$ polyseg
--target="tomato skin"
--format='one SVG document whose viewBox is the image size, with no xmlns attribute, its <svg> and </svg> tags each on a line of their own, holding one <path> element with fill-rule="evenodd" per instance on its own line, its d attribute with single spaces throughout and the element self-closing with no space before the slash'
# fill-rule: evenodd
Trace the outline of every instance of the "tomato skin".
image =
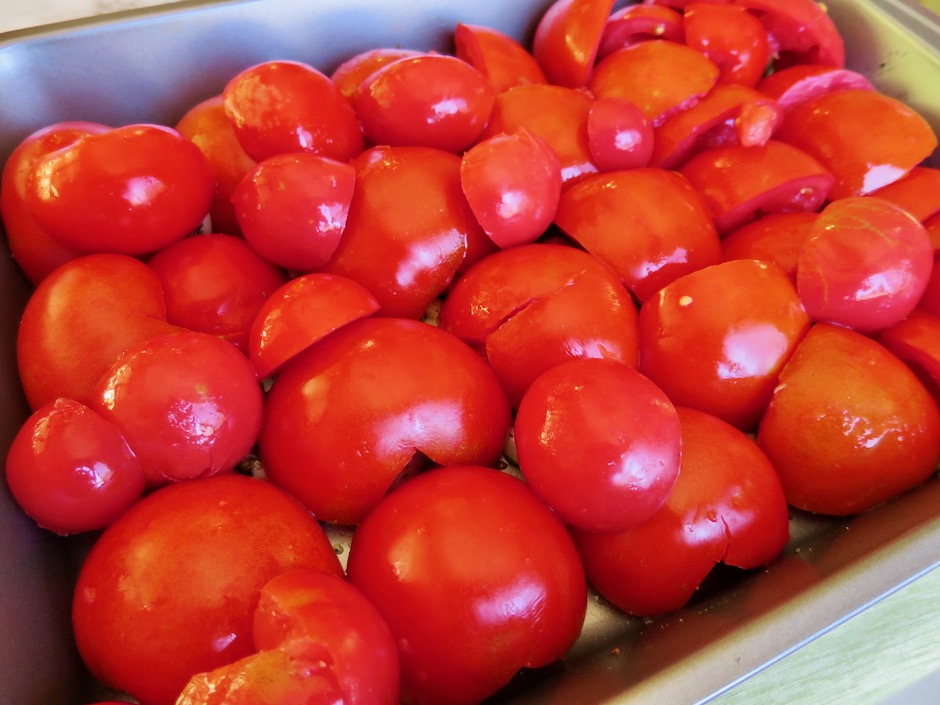
<svg viewBox="0 0 940 705">
<path fill-rule="evenodd" d="M 733 260 L 699 270 L 673 281 L 641 306 L 639 318 L 639 371 L 664 390 L 674 404 L 694 408 L 710 413 L 743 430 L 752 430 L 761 417 L 777 383 L 777 377 L 810 325 L 792 281 L 777 267 L 753 260 Z"/>
<path fill-rule="evenodd" d="M 287 269 L 305 272 L 320 268 L 328 262 L 335 252 L 346 226 L 356 178 L 355 169 L 349 164 L 307 152 L 277 155 L 261 161 L 238 185 L 232 195 L 232 201 L 240 228 L 246 240 L 257 253 L 274 264 Z"/>
<path fill-rule="evenodd" d="M 58 399 L 34 412 L 19 430 L 13 440 L 6 459 L 6 479 L 12 494 L 24 511 L 42 527 L 61 535 L 99 530 L 110 524 L 140 498 L 144 490 L 144 476 L 139 462 L 118 430 L 85 405 L 68 399 Z"/>
<path fill-rule="evenodd" d="M 906 210 L 913 216 L 924 224 L 940 212 L 940 168 L 925 166 L 915 166 L 910 172 L 900 179 L 871 193 L 870 195 L 888 200 Z"/>
<path fill-rule="evenodd" d="M 310 152 L 339 161 L 347 161 L 360 153 L 364 146 L 362 129 L 354 109 L 328 76 L 311 66 L 297 61 L 266 61 L 247 68 L 230 79 L 222 91 L 224 109 L 244 150 L 256 161 L 286 153 Z"/>
<path fill-rule="evenodd" d="M 172 128 L 147 123 L 121 127 L 99 134 L 88 134 L 39 159 L 27 184 L 26 200 L 28 208 L 37 222 L 50 236 L 68 246 L 84 252 L 112 252 L 136 255 L 150 253 L 192 232 L 200 226 L 212 202 L 215 185 L 213 174 L 203 153 L 192 143 Z"/>
<path fill-rule="evenodd" d="M 759 19 L 741 6 L 695 2 L 687 5 L 684 12 L 684 44 L 700 51 L 720 68 L 718 84 L 737 84 L 752 87 L 762 78 L 771 56 L 770 45 L 767 32 Z"/>
<path fill-rule="evenodd" d="M 680 276 L 720 261 L 720 242 L 702 197 L 681 175 L 663 169 L 644 168 L 590 176 L 563 193 L 555 219 L 556 225 L 588 251 L 612 268 L 641 303 L 669 282 Z"/>
<path fill-rule="evenodd" d="M 252 613 L 264 583 L 291 568 L 313 568 L 341 576 L 343 571 L 331 545 L 319 525 L 295 499 L 265 481 L 233 474 L 168 485 L 148 495 L 100 535 L 80 570 L 71 610 L 78 649 L 90 670 L 104 685 L 130 693 L 144 705 L 172 705 L 190 676 L 224 665 L 252 653 Z"/>
<path fill-rule="evenodd" d="M 876 339 L 910 367 L 931 394 L 940 403 L 940 318 L 926 310 L 915 309 L 903 320 L 880 332 Z"/>
<path fill-rule="evenodd" d="M 276 647 L 298 638 L 311 640 L 323 645 L 329 657 L 329 666 L 348 705 L 398 705 L 400 670 L 397 645 L 385 619 L 374 605 L 352 584 L 332 574 L 316 570 L 298 569 L 277 576 L 263 586 L 253 617 L 253 635 L 256 648 L 263 650 Z"/>
<path fill-rule="evenodd" d="M 149 259 L 148 264 L 160 278 L 166 303 L 168 322 L 185 329 L 216 335 L 230 342 L 243 351 L 247 350 L 249 329 L 258 311 L 272 292 L 286 282 L 285 272 L 257 255 L 243 239 L 231 235 L 208 234 L 187 238 L 172 244 Z"/>
<path fill-rule="evenodd" d="M 798 258 L 802 243 L 819 214 L 812 212 L 766 214 L 736 229 L 723 238 L 721 242 L 723 261 L 735 259 L 755 259 L 774 264 L 781 268 L 794 283 L 796 282 Z"/>
<path fill-rule="evenodd" d="M 28 401 L 33 411 L 61 396 L 87 404 L 93 399 L 95 384 L 127 349 L 137 344 L 181 329 L 166 322 L 165 302 L 159 277 L 147 265 L 129 256 L 118 254 L 96 254 L 76 258 L 63 265 L 45 278 L 29 299 L 20 322 L 17 337 L 17 359 L 20 377 Z"/>
<path fill-rule="evenodd" d="M 617 607 L 636 616 L 653 616 L 677 610 L 685 605 L 717 562 L 748 569 L 768 564 L 780 554 L 789 540 L 789 513 L 781 483 L 771 462 L 750 437 L 714 416 L 684 407 L 676 408 L 681 427 L 682 458 L 677 480 L 662 508 L 646 522 L 623 532 L 604 533 L 573 531 L 590 582 Z"/>
<path fill-rule="evenodd" d="M 679 421 L 674 407 L 663 392 L 633 368 L 615 361 L 587 358 L 559 364 L 542 374 L 529 386 L 519 406 L 514 431 L 520 469 L 532 488 L 568 525 L 584 531 L 613 532 L 625 530 L 648 519 L 660 508 L 674 485 L 679 469 L 680 445 Z"/>
<path fill-rule="evenodd" d="M 787 115 L 775 138 L 795 146 L 817 159 L 836 179 L 829 196 L 831 200 L 869 194 L 901 178 L 933 152 L 937 145 L 937 137 L 925 119 L 911 108 L 897 100 L 876 91 L 857 89 L 828 92 L 794 107 Z"/>
<path fill-rule="evenodd" d="M 58 266 L 83 253 L 58 241 L 47 233 L 36 221 L 30 212 L 26 200 L 27 184 L 38 160 L 47 154 L 63 148 L 80 137 L 90 134 L 101 134 L 111 128 L 97 123 L 75 121 L 56 123 L 36 131 L 25 138 L 12 152 L 4 165 L 0 182 L 0 212 L 8 246 L 14 259 L 31 283 L 35 286 Z"/>
<path fill-rule="evenodd" d="M 342 94 L 353 104 L 362 82 L 378 69 L 387 64 L 402 58 L 410 58 L 422 55 L 422 51 L 393 47 L 380 47 L 362 52 L 351 57 L 339 65 L 331 75 L 331 79 L 337 86 Z"/>
<path fill-rule="evenodd" d="M 679 43 L 684 41 L 683 15 L 671 8 L 652 4 L 633 4 L 619 9 L 612 13 L 608 19 L 602 35 L 597 57 L 600 60 L 620 48 L 642 41 L 659 38 Z"/>
<path fill-rule="evenodd" d="M 532 44 L 532 54 L 544 72 L 550 83 L 570 88 L 580 88 L 586 85 L 593 69 L 602 34 L 616 0 L 555 0 L 542 15 L 536 28 Z"/>
<path fill-rule="evenodd" d="M 402 702 L 414 705 L 471 705 L 490 695 L 510 680 L 519 668 L 544 666 L 562 657 L 575 642 L 585 617 L 587 595 L 584 574 L 570 535 L 555 515 L 519 479 L 489 468 L 465 466 L 433 470 L 405 482 L 383 500 L 355 531 L 349 557 L 348 579 L 372 601 L 387 620 L 398 642 L 402 668 Z M 486 555 L 486 560 L 467 562 L 467 556 Z"/>
<path fill-rule="evenodd" d="M 758 429 L 756 440 L 778 470 L 789 504 L 814 513 L 843 516 L 863 512 L 928 479 L 934 472 L 940 459 L 940 415 L 936 403 L 911 370 L 881 344 L 862 334 L 840 326 L 820 322 L 811 328 L 782 372 L 779 384 Z"/>
<path fill-rule="evenodd" d="M 177 131 L 196 145 L 205 155 L 215 180 L 215 193 L 209 212 L 212 232 L 234 235 L 240 235 L 241 231 L 231 200 L 232 193 L 241 181 L 258 163 L 248 155 L 239 143 L 233 127 L 225 113 L 222 95 L 216 95 L 201 102 L 189 109 L 175 126 Z"/>
<path fill-rule="evenodd" d="M 845 45 L 839 32 L 824 6 L 812 0 L 734 0 L 734 4 L 745 8 L 757 15 L 765 27 L 770 39 L 775 68 L 783 68 L 796 64 L 819 64 L 841 68 L 845 63 Z"/>
<path fill-rule="evenodd" d="M 495 99 L 495 90 L 482 73 L 471 65 L 455 57 L 441 54 L 424 54 L 415 57 L 400 59 L 383 66 L 364 79 L 355 98 L 355 107 L 366 136 L 373 144 L 430 147 L 458 154 L 475 142 L 485 127 Z"/>
<path fill-rule="evenodd" d="M 847 89 L 876 90 L 864 75 L 848 69 L 816 64 L 799 64 L 777 70 L 762 79 L 757 85 L 757 89 L 775 100 L 785 113 L 802 103 L 828 92 Z"/>
<path fill-rule="evenodd" d="M 252 449 L 261 426 L 262 396 L 255 374 L 246 357 L 227 341 L 205 333 L 181 332 L 156 338 L 128 351 L 96 385 L 92 407 L 118 427 L 141 462 L 148 486 L 155 487 L 166 483 L 231 471 Z"/>
<path fill-rule="evenodd" d="M 811 319 L 838 323 L 863 332 L 874 332 L 899 322 L 914 309 L 927 287 L 934 264 L 934 250 L 924 227 L 907 211 L 889 201 L 874 197 L 850 197 L 833 201 L 820 213 L 803 241 L 798 258 L 796 286 L 802 302 Z"/>
<path fill-rule="evenodd" d="M 451 334 L 419 321 L 389 318 L 369 318 L 352 322 L 291 360 L 281 371 L 265 400 L 265 423 L 259 438 L 259 453 L 269 479 L 298 497 L 320 520 L 341 524 L 356 524 L 375 506 L 417 453 L 440 465 L 496 462 L 510 425 L 510 410 L 506 397 L 492 371 L 477 354 Z"/>
<path fill-rule="evenodd" d="M 610 171 L 641 168 L 649 165 L 655 146 L 655 139 L 652 125 L 640 108 L 634 104 L 617 98 L 603 98 L 595 101 L 590 108 L 587 120 L 588 144 L 592 159 L 600 171 Z"/>
<path fill-rule="evenodd" d="M 497 93 L 507 90 L 518 85 L 541 84 L 547 83 L 547 78 L 535 59 L 524 47 L 511 37 L 492 28 L 457 22 L 454 32 L 455 53 L 457 57 L 472 65 L 484 75 Z"/>
</svg>

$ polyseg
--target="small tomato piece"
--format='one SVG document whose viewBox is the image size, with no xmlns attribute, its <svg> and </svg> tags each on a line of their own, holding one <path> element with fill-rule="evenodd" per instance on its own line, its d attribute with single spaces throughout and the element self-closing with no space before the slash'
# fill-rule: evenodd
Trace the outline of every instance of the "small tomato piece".
<svg viewBox="0 0 940 705">
<path fill-rule="evenodd" d="M 381 47 L 364 51 L 353 56 L 341 63 L 331 74 L 331 78 L 345 97 L 354 104 L 362 82 L 378 69 L 387 64 L 399 59 L 415 57 L 425 53 L 417 50 L 393 47 Z"/>
<path fill-rule="evenodd" d="M 877 340 L 900 359 L 907 364 L 929 391 L 936 401 L 940 402 L 940 318 L 925 310 L 915 309 L 905 319 L 882 331 L 877 335 Z"/>
<path fill-rule="evenodd" d="M 927 166 L 915 166 L 908 174 L 894 182 L 874 191 L 869 195 L 888 200 L 907 211 L 914 217 L 926 225 L 928 220 L 935 217 L 940 211 L 940 168 Z"/>
<path fill-rule="evenodd" d="M 842 68 L 845 63 L 845 46 L 839 31 L 823 4 L 812 0 L 732 0 L 735 5 L 745 8 L 757 16 L 767 31 L 776 67 L 782 68 L 797 64 L 820 64 Z"/>
<path fill-rule="evenodd" d="M 456 56 L 473 66 L 483 74 L 498 93 L 519 85 L 542 84 L 547 83 L 547 78 L 535 58 L 515 39 L 497 30 L 479 25 L 457 23 L 454 34 L 455 50 Z"/>
<path fill-rule="evenodd" d="M 776 100 L 782 111 L 787 113 L 798 105 L 825 93 L 842 90 L 874 90 L 873 86 L 865 76 L 849 69 L 817 64 L 799 64 L 775 71 L 761 80 L 757 85 L 758 90 Z"/>
<path fill-rule="evenodd" d="M 662 39 L 680 43 L 684 41 L 683 15 L 675 10 L 666 6 L 649 4 L 632 4 L 615 11 L 610 15 L 603 31 L 597 57 L 598 61 L 620 48 L 651 39 Z"/>
<path fill-rule="evenodd" d="M 798 258 L 802 243 L 819 214 L 811 212 L 799 212 L 795 213 L 777 213 L 767 214 L 733 231 L 721 240 L 722 260 L 754 259 L 774 264 L 783 270 L 795 284 Z"/>
<path fill-rule="evenodd" d="M 695 2 L 686 5 L 684 12 L 684 43 L 701 52 L 720 68 L 719 84 L 736 84 L 754 88 L 763 76 L 771 58 L 771 50 L 767 31 L 758 17 L 738 5 Z"/>
<path fill-rule="evenodd" d="M 552 84 L 572 88 L 580 88 L 586 85 L 592 72 L 603 32 L 616 0 L 555 0 L 542 15 L 537 25 L 532 44 L 532 54 Z"/>
<path fill-rule="evenodd" d="M 654 131 L 650 122 L 641 109 L 634 104 L 617 98 L 603 98 L 595 101 L 590 108 L 587 121 L 588 144 L 592 159 L 600 171 L 612 171 L 646 167 L 650 163 L 655 147 Z"/>
</svg>

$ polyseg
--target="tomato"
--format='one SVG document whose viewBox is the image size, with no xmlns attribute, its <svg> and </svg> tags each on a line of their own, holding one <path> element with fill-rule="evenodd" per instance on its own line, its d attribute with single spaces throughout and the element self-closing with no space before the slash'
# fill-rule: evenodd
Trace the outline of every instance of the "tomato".
<svg viewBox="0 0 940 705">
<path fill-rule="evenodd" d="M 817 64 L 799 64 L 775 71 L 761 80 L 757 85 L 757 89 L 775 100 L 785 113 L 802 103 L 828 92 L 850 89 L 861 90 L 875 90 L 866 76 L 849 69 Z"/>
<path fill-rule="evenodd" d="M 650 122 L 640 108 L 634 104 L 617 98 L 603 98 L 597 100 L 592 104 L 588 113 L 587 124 L 588 144 L 591 157 L 600 171 L 612 171 L 646 167 L 650 162 L 654 149 L 654 132 Z"/>
<path fill-rule="evenodd" d="M 288 571 L 274 578 L 263 586 L 253 618 L 254 645 L 262 651 L 298 639 L 309 639 L 322 644 L 329 656 L 328 667 L 335 678 L 344 703 L 351 705 L 397 705 L 399 692 L 399 662 L 397 645 L 387 623 L 375 606 L 356 588 L 343 579 L 326 572 L 308 569 Z"/>
<path fill-rule="evenodd" d="M 105 685 L 129 693 L 143 705 L 172 705 L 188 680 L 197 673 L 220 667 L 252 653 L 252 616 L 262 587 L 274 577 L 292 568 L 311 568 L 342 576 L 340 564 L 321 527 L 297 501 L 266 481 L 232 474 L 174 484 L 152 492 L 101 534 L 81 567 L 73 599 L 72 616 L 76 641 L 83 660 L 96 678 Z"/>
<path fill-rule="evenodd" d="M 903 177 L 869 194 L 890 201 L 909 212 L 913 216 L 926 225 L 926 221 L 940 213 L 940 168 L 925 166 L 916 166 Z"/>
<path fill-rule="evenodd" d="M 662 389 L 676 406 L 688 406 L 711 414 L 743 430 L 752 430 L 761 417 L 775 387 L 781 370 L 808 329 L 809 323 L 792 281 L 778 267 L 753 260 L 732 260 L 685 275 L 667 285 L 641 306 L 639 318 L 640 357 L 638 369 Z"/>
<path fill-rule="evenodd" d="M 782 213 L 816 211 L 835 190 L 835 178 L 822 164 L 809 154 L 784 142 L 773 139 L 759 146 L 732 145 L 707 149 L 690 158 L 679 170 L 703 195 L 719 234 L 724 235 L 767 213 Z"/>
<path fill-rule="evenodd" d="M 345 229 L 356 178 L 355 170 L 351 165 L 311 153 L 291 153 L 274 156 L 262 161 L 246 175 L 232 194 L 232 201 L 241 230 L 252 249 L 274 264 L 291 270 L 310 271 L 324 266 L 334 254 Z"/>
<path fill-rule="evenodd" d="M 925 310 L 915 309 L 903 320 L 880 332 L 877 337 L 878 341 L 908 365 L 932 395 L 936 401 L 940 402 L 940 318 Z"/>
<path fill-rule="evenodd" d="M 462 192 L 460 182 L 460 156 L 429 147 L 373 147 L 355 160 L 356 182 L 344 233 L 336 252 L 324 271 L 353 279 L 365 287 L 380 303 L 383 315 L 420 318 L 431 302 L 445 290 L 465 260 L 471 242 L 478 239 L 487 240 Z"/>
<path fill-rule="evenodd" d="M 118 430 L 85 405 L 68 399 L 57 399 L 34 412 L 16 434 L 6 458 L 6 479 L 12 494 L 24 511 L 42 527 L 62 535 L 102 529 L 111 523 L 142 496 L 144 489 L 144 476 L 139 462 Z"/>
<path fill-rule="evenodd" d="M 586 85 L 593 69 L 602 34 L 616 0 L 555 0 L 540 17 L 532 42 L 532 53 L 551 84 L 573 88 L 579 88 Z"/>
<path fill-rule="evenodd" d="M 27 184 L 38 160 L 50 152 L 54 152 L 72 143 L 80 137 L 91 134 L 100 134 L 110 129 L 105 125 L 87 122 L 60 122 L 36 131 L 19 143 L 5 163 L 0 182 L 0 212 L 9 248 L 14 260 L 34 286 L 58 266 L 83 253 L 51 237 L 36 221 L 29 210 L 26 199 Z"/>
<path fill-rule="evenodd" d="M 181 329 L 166 322 L 166 308 L 160 279 L 154 271 L 138 260 L 122 254 L 97 254 L 80 257 L 66 263 L 44 279 L 31 296 L 21 318 L 17 335 L 17 360 L 20 378 L 28 401 L 33 411 L 61 396 L 87 404 L 92 400 L 96 383 L 127 349 L 140 343 Z"/>
<path fill-rule="evenodd" d="M 701 52 L 720 68 L 719 84 L 737 84 L 751 87 L 756 86 L 763 75 L 771 57 L 770 45 L 767 32 L 760 20 L 741 6 L 716 4 L 705 2 L 694 2 L 687 5 L 684 12 L 684 43 Z"/>
<path fill-rule="evenodd" d="M 149 259 L 148 264 L 159 276 L 164 293 L 167 319 L 171 324 L 187 329 L 220 336 L 242 350 L 247 350 L 249 330 L 258 311 L 271 293 L 285 283 L 287 274 L 255 253 L 244 240 L 231 235 L 207 234 L 188 238 L 169 245 Z"/>
<path fill-rule="evenodd" d="M 911 370 L 879 343 L 862 334 L 840 326 L 820 322 L 811 328 L 780 375 L 780 382 L 759 427 L 756 440 L 778 470 L 789 504 L 807 511 L 831 515 L 850 515 L 865 511 L 926 480 L 934 473 L 940 460 L 940 415 L 936 403 Z"/>
<path fill-rule="evenodd" d="M 96 385 L 92 407 L 117 426 L 140 461 L 149 486 L 231 471 L 253 447 L 261 425 L 262 395 L 255 374 L 246 357 L 227 341 L 205 333 L 182 332 L 153 339 L 136 348 L 130 348 Z"/>
<path fill-rule="evenodd" d="M 84 252 L 112 252 L 138 255 L 152 252 L 194 231 L 202 224 L 212 202 L 215 185 L 213 174 L 205 157 L 195 145 L 170 127 L 138 123 L 99 133 L 89 133 L 38 159 L 27 183 L 26 204 L 36 221 L 50 236 L 68 246 Z"/>
<path fill-rule="evenodd" d="M 252 323 L 247 350 L 253 366 L 260 378 L 269 377 L 291 358 L 335 330 L 352 321 L 370 315 L 378 310 L 379 304 L 365 288 L 348 278 L 324 273 L 310 273 L 293 278 L 271 294 L 262 305 Z"/>
<path fill-rule="evenodd" d="M 641 303 L 670 281 L 682 275 L 720 261 L 720 242 L 702 198 L 682 176 L 664 169 L 647 168 L 596 175 L 583 180 L 563 193 L 555 219 L 557 226 L 588 251 L 612 268 Z"/>
<path fill-rule="evenodd" d="M 364 79 L 355 98 L 355 106 L 366 136 L 375 144 L 431 147 L 458 154 L 475 142 L 485 127 L 495 100 L 495 90 L 483 74 L 470 64 L 455 57 L 441 54 L 425 54 L 391 62 L 381 67 Z"/>
<path fill-rule="evenodd" d="M 874 197 L 850 197 L 834 201 L 821 212 L 803 241 L 798 258 L 797 287 L 802 303 L 811 319 L 838 323 L 863 332 L 872 332 L 889 327 L 906 317 L 915 307 L 926 289 L 933 268 L 934 250 L 925 229 L 912 215 L 889 201 Z"/>
<path fill-rule="evenodd" d="M 615 50 L 643 41 L 658 38 L 679 43 L 684 41 L 683 15 L 669 7 L 647 4 L 632 4 L 614 11 L 608 19 L 602 35 L 597 57 L 599 61 Z"/>
<path fill-rule="evenodd" d="M 856 89 L 826 92 L 791 109 L 775 138 L 791 144 L 817 159 L 836 179 L 830 194 L 831 199 L 868 194 L 901 178 L 933 152 L 937 144 L 937 137 L 923 116 L 898 100 L 872 90 Z"/>
<path fill-rule="evenodd" d="M 489 123 L 480 138 L 487 138 L 501 133 L 512 134 L 522 128 L 543 139 L 554 149 L 560 161 L 563 187 L 567 187 L 588 175 L 598 171 L 590 150 L 586 127 L 593 101 L 586 92 L 562 86 L 534 84 L 515 87 L 497 95 Z"/>
<path fill-rule="evenodd" d="M 679 610 L 691 599 L 706 576 L 718 562 L 749 569 L 768 564 L 781 553 L 789 538 L 788 509 L 780 481 L 769 459 L 748 436 L 712 415 L 679 406 L 677 412 L 681 427 L 682 458 L 677 480 L 663 507 L 647 521 L 626 531 L 607 533 L 573 532 L 590 582 L 606 599 L 630 614 L 648 617 Z"/>
<path fill-rule="evenodd" d="M 672 403 L 660 389 L 628 365 L 609 360 L 581 359 L 557 365 L 538 377 L 528 388 L 519 406 L 514 428 L 519 467 L 531 487 L 569 525 L 586 532 L 620 532 L 645 521 L 660 508 L 672 488 L 678 474 L 680 450 L 679 421 Z"/>
<path fill-rule="evenodd" d="M 495 135 L 480 141 L 463 155 L 460 170 L 461 188 L 477 220 L 489 238 L 501 248 L 533 242 L 551 225 L 560 197 L 562 182 L 560 162 L 548 143 L 523 128 L 510 135 Z"/>
<path fill-rule="evenodd" d="M 823 5 L 813 0 L 733 0 L 734 4 L 746 8 L 757 16 L 763 24 L 769 34 L 775 69 L 797 64 L 820 64 L 842 68 L 845 63 L 845 47 L 840 33 Z"/>
<path fill-rule="evenodd" d="M 783 270 L 794 283 L 796 282 L 798 258 L 802 243 L 819 214 L 810 212 L 766 214 L 735 230 L 721 240 L 722 260 L 747 259 L 755 259 L 774 264 Z"/>
<path fill-rule="evenodd" d="M 584 573 L 571 538 L 563 524 L 519 479 L 489 468 L 463 466 L 433 470 L 403 483 L 380 503 L 354 532 L 347 571 L 351 582 L 373 602 L 386 619 L 398 643 L 401 665 L 402 702 L 411 705 L 469 705 L 478 702 L 506 684 L 520 668 L 544 666 L 561 658 L 575 642 L 583 624 L 587 600 Z"/>
<path fill-rule="evenodd" d="M 230 198 L 239 183 L 256 166 L 256 161 L 249 156 L 241 146 L 230 121 L 225 113 L 222 95 L 216 95 L 201 102 L 189 109 L 176 125 L 176 130 L 196 145 L 204 153 L 214 177 L 216 187 L 209 213 L 212 232 L 237 235 L 242 233 Z"/>
<path fill-rule="evenodd" d="M 320 520 L 341 524 L 356 524 L 375 506 L 400 474 L 418 457 L 440 465 L 494 463 L 501 452 L 510 423 L 509 404 L 493 373 L 479 356 L 452 334 L 418 321 L 389 318 L 369 318 L 352 322 L 291 360 L 280 372 L 265 401 L 265 422 L 259 438 L 259 454 L 268 477 L 302 501 Z"/>
<path fill-rule="evenodd" d="M 224 110 L 232 124 L 239 143 L 254 160 L 259 161 L 284 153 L 309 152 L 340 161 L 347 161 L 361 152 L 364 144 L 362 129 L 353 108 L 330 78 L 312 66 L 297 61 L 266 61 L 245 69 L 230 79 L 222 91 Z"/>
<path fill-rule="evenodd" d="M 385 65 L 399 59 L 416 57 L 424 53 L 417 50 L 393 47 L 381 47 L 360 52 L 342 62 L 331 74 L 331 78 L 344 96 L 354 104 L 356 96 L 363 81 L 375 71 Z"/>
<path fill-rule="evenodd" d="M 547 78 L 536 60 L 521 44 L 511 37 L 497 30 L 482 26 L 457 22 L 454 32 L 455 53 L 457 57 L 472 65 L 484 75 L 498 94 L 518 85 L 543 84 L 547 82 Z"/>
<path fill-rule="evenodd" d="M 588 84 L 588 88 L 598 98 L 617 97 L 638 104 L 655 127 L 671 115 L 692 105 L 714 88 L 720 73 L 719 68 L 702 53 L 683 44 L 664 40 L 646 40 L 614 51 L 598 63 Z"/>
</svg>

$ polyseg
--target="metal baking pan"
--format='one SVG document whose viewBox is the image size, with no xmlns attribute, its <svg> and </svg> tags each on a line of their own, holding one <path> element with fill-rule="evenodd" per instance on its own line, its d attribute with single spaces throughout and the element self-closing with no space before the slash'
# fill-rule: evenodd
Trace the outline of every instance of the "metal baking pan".
<svg viewBox="0 0 940 705">
<path fill-rule="evenodd" d="M 380 45 L 450 50 L 453 26 L 459 21 L 493 26 L 526 41 L 550 0 L 503 0 L 382 2 L 371 0 L 238 0 L 223 2 L 190 2 L 0 35 L 0 161 L 31 131 L 57 121 L 80 118 L 115 125 L 140 121 L 173 123 L 193 104 L 220 91 L 227 79 L 240 69 L 265 59 L 300 59 L 328 71 L 353 53 Z M 504 705 L 551 702 L 578 705 L 645 703 L 691 704 L 701 702 L 935 566 L 940 558 L 940 478 L 868 513 L 846 521 L 793 514 L 792 540 L 784 554 L 766 570 L 746 573 L 719 570 L 685 610 L 656 620 L 625 618 L 599 599 L 592 599 L 584 634 L 564 663 L 524 677 L 493 699 Z M 42 533 L 14 506 L 4 483 L 0 483 L 0 694 L 1 705 L 77 705 L 94 697 L 69 637 L 70 583 L 85 540 L 64 540 Z M 827 7 L 846 39 L 849 66 L 867 75 L 882 91 L 910 103 L 940 131 L 940 29 L 933 14 L 906 0 L 826 0 Z M 14 334 L 29 288 L 8 255 L 0 252 L 0 451 L 4 455 L 27 410 L 16 376 Z"/>
</svg>

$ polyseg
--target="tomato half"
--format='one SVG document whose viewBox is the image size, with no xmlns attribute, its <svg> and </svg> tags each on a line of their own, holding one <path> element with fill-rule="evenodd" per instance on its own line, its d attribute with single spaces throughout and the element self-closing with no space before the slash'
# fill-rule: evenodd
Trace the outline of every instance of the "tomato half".
<svg viewBox="0 0 940 705">
<path fill-rule="evenodd" d="M 519 85 L 538 84 L 547 83 L 547 78 L 535 58 L 515 39 L 495 29 L 482 26 L 457 22 L 454 32 L 455 53 L 457 57 L 472 65 L 483 74 L 498 93 Z"/>
<path fill-rule="evenodd" d="M 593 69 L 602 34 L 616 0 L 555 0 L 541 16 L 532 41 L 532 54 L 552 84 L 572 88 L 580 88 L 586 85 Z"/>
</svg>

